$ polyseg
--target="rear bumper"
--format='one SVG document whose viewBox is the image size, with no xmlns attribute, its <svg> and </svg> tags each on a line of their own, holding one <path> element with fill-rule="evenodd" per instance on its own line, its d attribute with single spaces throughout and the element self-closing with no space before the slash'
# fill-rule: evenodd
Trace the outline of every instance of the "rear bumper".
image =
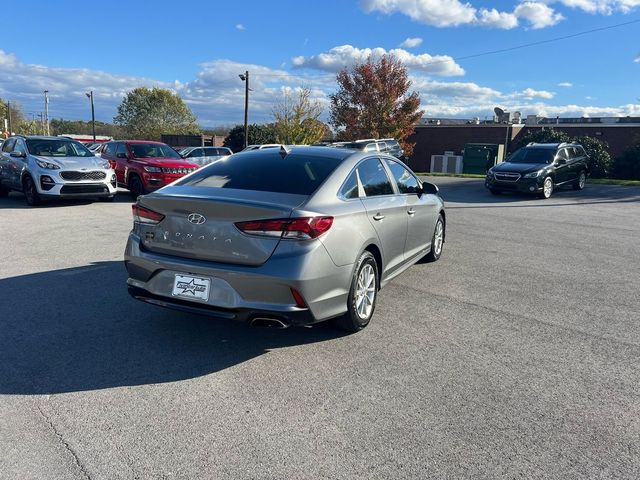
<svg viewBox="0 0 640 480">
<path fill-rule="evenodd" d="M 257 317 L 276 318 L 288 325 L 305 325 L 325 320 L 346 312 L 353 265 L 337 267 L 329 256 L 323 244 L 318 241 L 306 242 L 282 241 L 268 260 L 260 266 L 249 266 L 219 263 L 150 252 L 142 246 L 139 237 L 131 233 L 125 251 L 125 265 L 129 274 L 127 282 L 131 295 L 137 299 L 165 307 L 243 321 L 250 321 Z M 209 301 L 179 298 L 172 295 L 175 274 L 184 274 L 211 278 Z M 306 308 L 297 307 L 290 288 L 297 290 L 305 300 Z"/>
</svg>

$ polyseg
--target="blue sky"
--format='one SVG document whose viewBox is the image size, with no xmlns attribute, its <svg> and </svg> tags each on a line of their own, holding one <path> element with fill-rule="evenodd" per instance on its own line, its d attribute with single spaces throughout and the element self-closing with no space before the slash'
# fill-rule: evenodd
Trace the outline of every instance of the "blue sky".
<svg viewBox="0 0 640 480">
<path fill-rule="evenodd" d="M 27 113 L 42 111 L 42 90 L 50 90 L 50 118 L 89 119 L 90 111 L 84 91 L 95 90 L 97 119 L 110 122 L 125 92 L 140 85 L 169 87 L 186 100 L 203 126 L 242 123 L 244 86 L 237 75 L 247 69 L 252 76 L 250 121 L 269 122 L 272 108 L 286 89 L 308 87 L 323 104 L 335 87 L 335 71 L 358 61 L 390 51 L 406 63 L 415 89 L 420 93 L 426 116 L 467 117 L 492 115 L 493 106 L 551 116 L 640 115 L 640 23 L 538 46 L 465 60 L 456 58 L 572 34 L 640 19 L 640 0 L 545 0 L 488 2 L 480 0 L 358 0 L 293 1 L 287 0 L 230 2 L 198 1 L 169 2 L 111 1 L 100 4 L 76 1 L 54 2 L 22 0 L 20 20 L 3 22 L 0 38 L 0 97 L 20 102 Z"/>
</svg>

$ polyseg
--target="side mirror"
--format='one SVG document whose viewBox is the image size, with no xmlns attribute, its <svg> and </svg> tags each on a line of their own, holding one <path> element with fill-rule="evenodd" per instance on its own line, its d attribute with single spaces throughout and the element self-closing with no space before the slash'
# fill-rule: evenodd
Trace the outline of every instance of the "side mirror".
<svg viewBox="0 0 640 480">
<path fill-rule="evenodd" d="M 10 154 L 11 157 L 18 158 L 26 158 L 26 153 L 24 152 L 16 151 L 12 151 Z"/>
<path fill-rule="evenodd" d="M 429 182 L 424 182 L 422 183 L 422 187 L 418 193 L 434 194 L 434 195 L 438 194 L 439 190 L 439 189 L 435 184 L 427 183 Z"/>
<path fill-rule="evenodd" d="M 567 163 L 567 160 L 563 158 L 557 158 L 556 160 L 556 164 L 559 165 L 563 165 Z"/>
</svg>

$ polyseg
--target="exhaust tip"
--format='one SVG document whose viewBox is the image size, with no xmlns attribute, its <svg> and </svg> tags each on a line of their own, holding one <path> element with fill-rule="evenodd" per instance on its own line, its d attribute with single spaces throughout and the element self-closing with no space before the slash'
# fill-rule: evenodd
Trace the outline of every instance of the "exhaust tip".
<svg viewBox="0 0 640 480">
<path fill-rule="evenodd" d="M 286 328 L 289 326 L 281 320 L 274 318 L 255 317 L 257 318 L 252 319 L 250 323 L 251 327 L 270 328 L 276 328 L 281 329 Z"/>
</svg>

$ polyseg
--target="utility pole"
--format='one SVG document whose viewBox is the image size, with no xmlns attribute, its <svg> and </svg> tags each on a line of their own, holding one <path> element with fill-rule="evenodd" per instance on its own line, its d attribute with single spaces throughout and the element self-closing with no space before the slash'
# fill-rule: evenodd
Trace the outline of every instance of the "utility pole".
<svg viewBox="0 0 640 480">
<path fill-rule="evenodd" d="M 248 147 L 248 111 L 249 89 L 249 72 L 245 70 L 245 73 L 239 75 L 240 79 L 245 82 L 245 99 L 244 120 L 244 148 Z"/>
<path fill-rule="evenodd" d="M 92 124 L 92 128 L 93 140 L 95 143 L 96 139 L 95 124 L 95 120 L 94 101 L 93 92 L 91 89 L 90 93 L 86 93 L 85 95 L 90 99 L 91 106 Z"/>
<path fill-rule="evenodd" d="M 11 107 L 11 101 L 7 102 L 7 106 L 8 124 L 8 130 L 9 136 L 12 135 L 12 126 Z"/>
<path fill-rule="evenodd" d="M 46 134 L 45 133 L 44 120 L 44 116 L 42 112 L 41 112 L 36 116 L 38 116 L 41 129 L 42 129 L 42 135 Z"/>
<path fill-rule="evenodd" d="M 48 94 L 48 90 L 44 90 L 45 115 L 44 119 L 46 123 L 46 136 L 50 135 L 49 120 L 48 107 L 49 103 Z"/>
</svg>

